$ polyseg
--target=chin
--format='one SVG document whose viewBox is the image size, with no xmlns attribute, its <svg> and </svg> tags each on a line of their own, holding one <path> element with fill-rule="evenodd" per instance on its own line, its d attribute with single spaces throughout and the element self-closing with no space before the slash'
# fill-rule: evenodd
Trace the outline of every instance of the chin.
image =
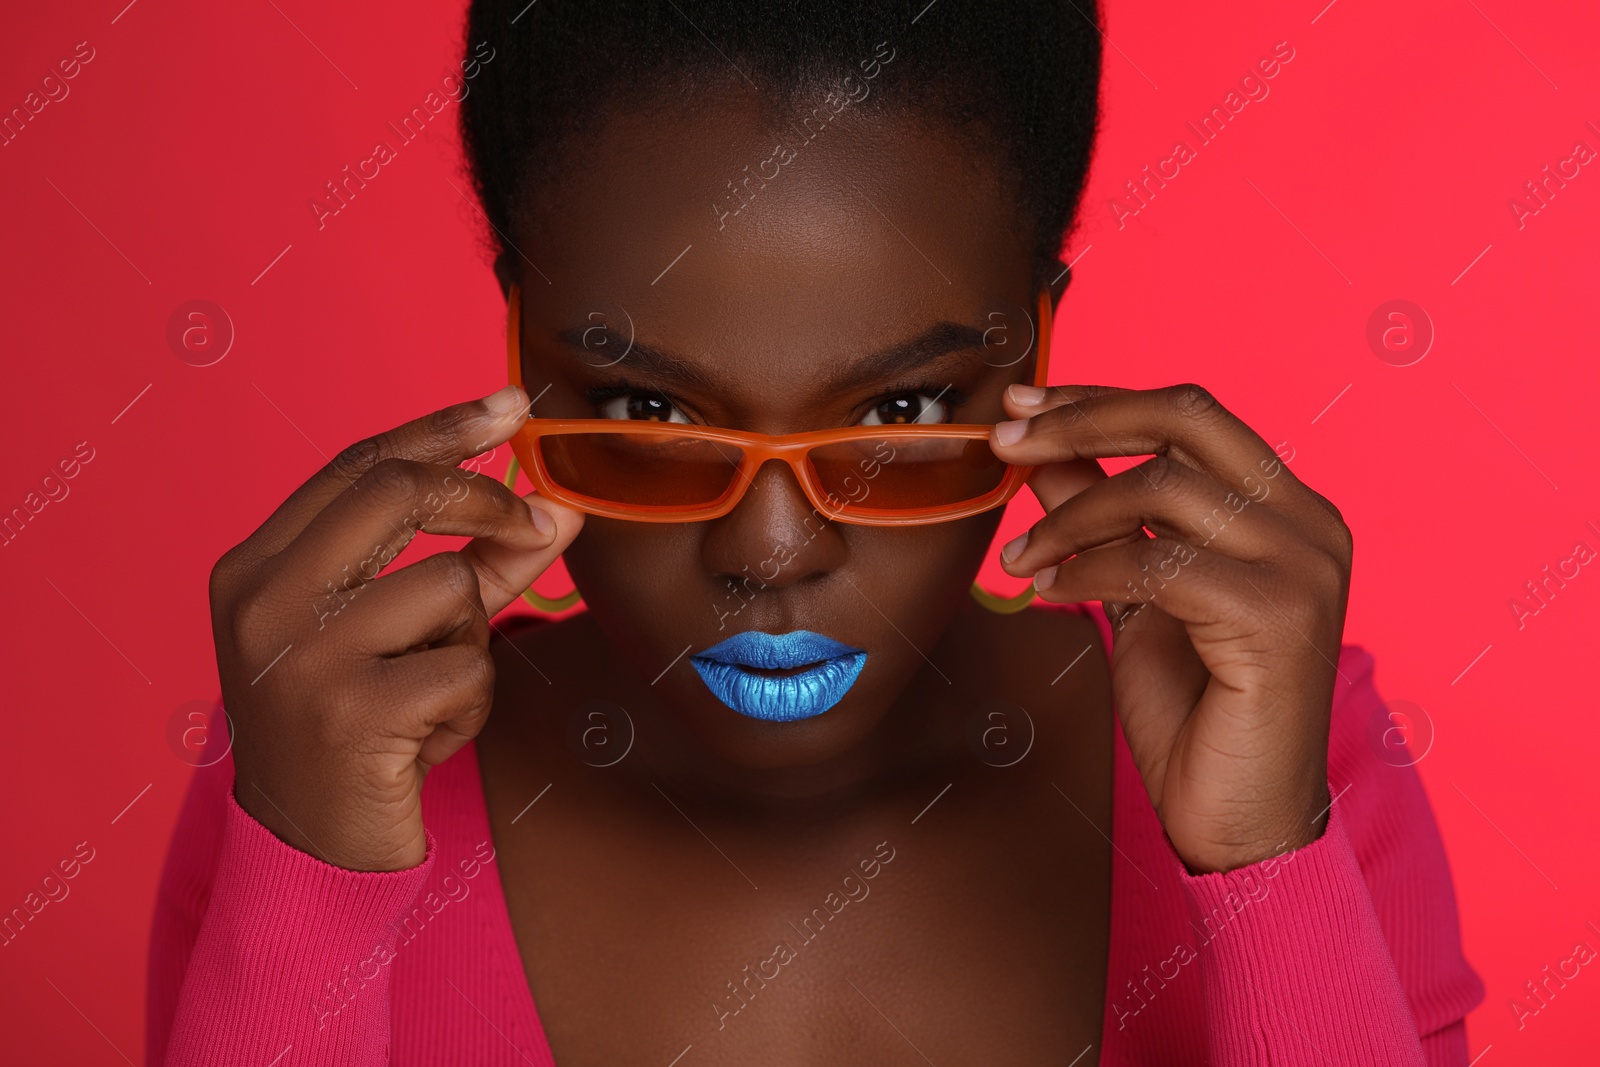
<svg viewBox="0 0 1600 1067">
<path fill-rule="evenodd" d="M 664 696 L 669 704 L 668 712 L 709 757 L 731 770 L 767 771 L 784 769 L 817 770 L 832 764 L 846 764 L 863 750 L 869 737 L 885 716 L 895 697 L 870 682 L 864 669 L 861 678 L 838 701 L 820 713 L 780 722 L 733 710 L 693 673 L 685 672 Z"/>
</svg>

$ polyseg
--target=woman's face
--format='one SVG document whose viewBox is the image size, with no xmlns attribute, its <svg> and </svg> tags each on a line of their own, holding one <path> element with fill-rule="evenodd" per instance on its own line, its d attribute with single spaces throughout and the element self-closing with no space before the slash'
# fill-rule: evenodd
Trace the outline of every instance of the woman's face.
<svg viewBox="0 0 1600 1067">
<path fill-rule="evenodd" d="M 566 146 L 559 177 L 537 192 L 509 258 L 520 268 L 524 377 L 536 417 L 667 419 L 774 434 L 895 421 L 990 423 L 1002 420 L 1001 395 L 1007 383 L 1031 381 L 1034 314 L 1031 236 L 996 158 L 904 114 L 822 104 L 808 128 L 775 121 L 753 96 L 732 89 L 677 110 L 613 110 Z M 919 526 L 877 527 L 833 522 L 816 513 L 786 464 L 771 461 L 758 471 L 741 502 L 721 519 L 690 523 L 641 523 L 591 516 L 564 559 L 593 617 L 640 681 L 630 697 L 668 710 L 712 758 L 746 770 L 811 767 L 841 758 L 861 744 L 906 695 L 940 689 L 952 651 L 940 645 L 992 540 L 1001 512 Z M 751 629 L 771 634 L 809 630 L 868 653 L 853 685 L 826 712 L 779 724 L 731 711 L 692 664 L 694 654 Z"/>
</svg>

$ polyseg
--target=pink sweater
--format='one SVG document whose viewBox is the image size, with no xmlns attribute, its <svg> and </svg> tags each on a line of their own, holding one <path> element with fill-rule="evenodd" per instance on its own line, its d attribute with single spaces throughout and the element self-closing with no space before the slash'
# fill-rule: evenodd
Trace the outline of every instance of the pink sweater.
<svg viewBox="0 0 1600 1067">
<path fill-rule="evenodd" d="M 1118 726 L 1113 791 L 1110 951 L 1100 1065 L 1467 1065 L 1464 1017 L 1484 996 L 1483 984 L 1462 955 L 1453 890 L 1440 838 L 1417 772 L 1382 761 L 1369 740 L 1373 715 L 1383 716 L 1369 652 L 1345 645 L 1330 741 L 1329 792 L 1337 797 L 1322 838 L 1283 857 L 1226 873 L 1190 876 L 1165 836 Z M 499 881 L 475 749 L 471 744 L 429 774 L 422 793 L 429 851 L 419 867 L 389 874 L 339 869 L 283 843 L 236 804 L 231 759 L 198 771 L 186 798 L 161 880 L 149 961 L 148 1064 L 360 1065 L 554 1065 L 525 974 Z M 1096 604 L 1066 607 L 1094 617 L 1109 649 L 1112 632 Z M 1063 1049 L 1062 1064 L 1081 1051 Z"/>
</svg>

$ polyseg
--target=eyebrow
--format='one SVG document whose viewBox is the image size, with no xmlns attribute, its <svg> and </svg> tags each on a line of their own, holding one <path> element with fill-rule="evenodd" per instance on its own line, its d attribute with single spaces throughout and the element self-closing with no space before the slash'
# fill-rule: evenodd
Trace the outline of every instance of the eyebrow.
<svg viewBox="0 0 1600 1067">
<path fill-rule="evenodd" d="M 627 347 L 625 356 L 612 362 L 608 359 L 596 359 L 592 365 L 599 369 L 625 365 L 641 373 L 677 384 L 709 389 L 714 387 L 714 381 L 689 360 L 665 350 L 635 341 Z M 580 355 L 599 356 L 597 352 L 585 342 L 586 328 L 575 327 L 558 333 L 555 338 L 562 344 Z"/>
<path fill-rule="evenodd" d="M 950 321 L 941 321 L 911 339 L 893 344 L 869 355 L 849 368 L 848 372 L 827 382 L 831 388 L 844 388 L 911 372 L 952 354 L 984 346 L 986 332 L 972 326 Z"/>
<path fill-rule="evenodd" d="M 953 354 L 984 347 L 986 332 L 973 326 L 942 320 L 916 336 L 875 351 L 822 383 L 825 390 L 840 390 L 908 373 Z M 712 389 L 717 383 L 691 360 L 661 348 L 636 342 L 628 348 L 626 356 L 609 365 L 628 366 L 637 371 L 676 385 Z M 593 354 L 595 350 L 584 342 L 585 328 L 575 327 L 558 333 L 555 339 L 575 352 Z"/>
</svg>

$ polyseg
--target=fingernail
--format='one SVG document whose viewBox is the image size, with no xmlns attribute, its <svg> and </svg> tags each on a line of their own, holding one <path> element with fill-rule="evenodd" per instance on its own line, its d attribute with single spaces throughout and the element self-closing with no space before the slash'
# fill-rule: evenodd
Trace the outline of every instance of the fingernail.
<svg viewBox="0 0 1600 1067">
<path fill-rule="evenodd" d="M 1058 566 L 1050 566 L 1039 571 L 1035 574 L 1033 585 L 1036 591 L 1042 591 L 1053 585 L 1057 576 Z"/>
<path fill-rule="evenodd" d="M 519 412 L 526 413 L 527 401 L 519 386 L 508 385 L 483 399 L 491 416 L 497 419 L 504 418 Z"/>
<path fill-rule="evenodd" d="M 1026 429 L 1028 420 L 1023 419 L 999 423 L 996 427 L 996 439 L 1000 445 L 1012 445 L 1022 438 Z"/>
<path fill-rule="evenodd" d="M 1029 532 L 1025 532 L 1006 544 L 1001 551 L 1002 562 L 1009 563 L 1021 553 L 1028 540 Z"/>
<path fill-rule="evenodd" d="M 546 511 L 530 502 L 528 504 L 533 523 L 538 530 L 547 537 L 554 535 L 557 528 L 552 516 Z"/>
<path fill-rule="evenodd" d="M 1046 389 L 1030 385 L 1014 384 L 1009 387 L 1012 398 L 1017 403 L 1030 406 L 1040 404 L 1046 396 Z"/>
</svg>

